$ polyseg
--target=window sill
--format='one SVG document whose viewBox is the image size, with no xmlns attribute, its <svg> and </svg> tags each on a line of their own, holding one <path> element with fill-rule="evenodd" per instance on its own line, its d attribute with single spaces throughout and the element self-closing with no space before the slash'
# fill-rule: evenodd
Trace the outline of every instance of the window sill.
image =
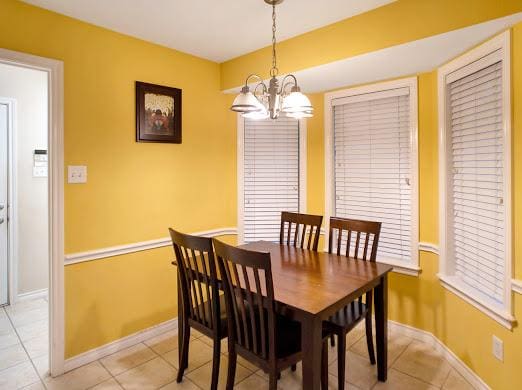
<svg viewBox="0 0 522 390">
<path fill-rule="evenodd" d="M 438 274 L 438 276 L 441 282 L 442 286 L 476 308 L 478 309 L 511 331 L 516 320 L 511 313 L 510 313 L 503 308 L 494 307 L 483 299 L 479 297 L 464 286 L 462 284 L 459 280 L 454 277 L 446 275 Z"/>
</svg>

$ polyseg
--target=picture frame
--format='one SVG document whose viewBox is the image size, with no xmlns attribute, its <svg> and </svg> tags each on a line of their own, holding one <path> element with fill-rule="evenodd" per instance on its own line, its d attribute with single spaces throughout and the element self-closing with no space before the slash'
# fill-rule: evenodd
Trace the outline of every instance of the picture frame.
<svg viewBox="0 0 522 390">
<path fill-rule="evenodd" d="M 182 141 L 182 89 L 136 81 L 136 142 L 146 142 L 171 143 L 180 144 Z"/>
</svg>

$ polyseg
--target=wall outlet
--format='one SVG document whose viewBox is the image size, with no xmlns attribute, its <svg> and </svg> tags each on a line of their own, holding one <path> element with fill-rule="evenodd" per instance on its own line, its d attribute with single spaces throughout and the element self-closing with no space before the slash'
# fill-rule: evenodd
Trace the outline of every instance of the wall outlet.
<svg viewBox="0 0 522 390">
<path fill-rule="evenodd" d="M 68 183 L 86 183 L 87 181 L 87 167 L 85 166 L 68 166 Z"/>
<path fill-rule="evenodd" d="M 503 341 L 499 338 L 496 336 L 494 334 L 492 339 L 493 341 L 493 354 L 499 361 L 503 361 Z"/>
</svg>

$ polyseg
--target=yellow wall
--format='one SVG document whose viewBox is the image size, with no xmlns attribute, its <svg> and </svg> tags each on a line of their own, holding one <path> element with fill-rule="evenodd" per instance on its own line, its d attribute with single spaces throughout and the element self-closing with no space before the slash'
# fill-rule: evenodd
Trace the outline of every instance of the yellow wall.
<svg viewBox="0 0 522 390">
<path fill-rule="evenodd" d="M 235 116 L 224 108 L 227 98 L 219 92 L 220 72 L 218 64 L 106 30 L 12 0 L 0 0 L 0 47 L 62 60 L 65 72 L 65 165 L 88 165 L 88 184 L 65 186 L 65 238 L 66 254 L 169 236 L 166 228 L 171 226 L 190 232 L 236 225 Z M 65 268 L 66 290 L 66 357 L 72 356 L 176 316 L 175 295 L 175 271 L 169 264 L 171 249 L 164 248 L 156 250 L 69 266 Z M 177 87 L 183 90 L 183 141 L 182 145 L 142 143 L 135 143 L 134 80 Z M 200 107 L 205 107 L 205 115 L 201 115 Z"/>
<path fill-rule="evenodd" d="M 522 2 L 518 0 L 399 0 L 366 13 L 358 15 L 278 43 L 278 67 L 281 73 L 293 72 L 311 67 L 431 36 L 522 11 Z M 242 85 L 247 74 L 256 73 L 264 77 L 268 76 L 271 53 L 271 49 L 267 47 L 225 62 L 221 64 L 221 85 L 224 90 Z"/>
<path fill-rule="evenodd" d="M 64 60 L 65 66 L 65 164 L 86 164 L 89 168 L 89 182 L 84 185 L 66 185 L 66 252 L 70 253 L 166 236 L 167 225 L 193 231 L 236 225 L 235 116 L 227 110 L 232 97 L 220 95 L 219 88 L 239 85 L 244 75 L 253 70 L 264 74 L 269 53 L 264 49 L 220 65 L 83 23 L 12 0 L 0 0 L 0 15 L 7 15 L 0 26 L 0 47 Z M 173 317 L 176 313 L 174 272 L 168 262 L 172 255 L 169 248 L 154 250 L 66 267 L 66 356 L 72 356 Z M 441 287 L 437 278 L 438 258 L 435 254 L 421 253 L 420 261 L 423 272 L 418 278 L 394 274 L 391 278 L 390 315 L 392 319 L 432 332 L 495 389 L 522 388 L 522 375 L 517 365 L 522 359 L 522 333 L 519 328 L 509 331 Z M 522 11 L 522 2 L 514 0 L 401 0 L 385 7 L 284 42 L 280 45 L 281 71 L 293 71 Z M 134 142 L 134 83 L 135 79 L 183 88 L 183 145 L 139 144 Z M 436 73 L 419 75 L 420 237 L 422 241 L 437 243 L 437 104 Z M 310 96 L 316 111 L 308 123 L 308 212 L 324 213 L 324 169 L 323 94 Z M 514 160 L 520 159 L 522 151 L 522 72 L 514 71 Z M 514 163 L 514 234 L 516 238 L 522 222 L 522 167 Z M 513 69 L 522 69 L 522 28 L 521 24 L 515 27 L 513 37 Z M 497 362 L 491 355 L 491 334 L 496 334 L 504 340 L 505 363 Z M 515 239 L 515 267 L 517 276 L 522 279 L 522 244 Z M 522 300 L 515 296 L 515 316 L 522 318 Z M 200 106 L 207 106 L 207 115 L 197 115 Z"/>
</svg>

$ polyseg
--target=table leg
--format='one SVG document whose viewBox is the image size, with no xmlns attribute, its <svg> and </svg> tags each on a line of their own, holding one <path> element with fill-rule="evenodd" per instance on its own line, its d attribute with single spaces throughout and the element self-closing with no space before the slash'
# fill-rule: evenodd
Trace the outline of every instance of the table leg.
<svg viewBox="0 0 522 390">
<path fill-rule="evenodd" d="M 321 385 L 321 371 L 322 335 L 322 320 L 314 316 L 310 315 L 305 317 L 301 322 L 302 326 L 301 342 L 303 358 L 302 362 L 303 384 L 302 388 L 308 390 L 319 390 Z"/>
<path fill-rule="evenodd" d="M 376 335 L 377 359 L 378 377 L 379 381 L 384 382 L 387 380 L 387 360 L 388 344 L 387 340 L 388 334 L 387 324 L 388 318 L 388 289 L 387 274 L 381 278 L 380 284 L 374 290 L 376 326 Z"/>
</svg>

